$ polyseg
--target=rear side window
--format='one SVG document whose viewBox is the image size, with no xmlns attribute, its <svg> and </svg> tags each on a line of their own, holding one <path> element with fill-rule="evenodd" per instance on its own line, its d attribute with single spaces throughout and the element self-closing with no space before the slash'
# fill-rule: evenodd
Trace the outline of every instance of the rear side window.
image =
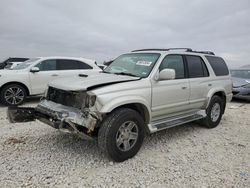
<svg viewBox="0 0 250 188">
<path fill-rule="evenodd" d="M 225 62 L 221 57 L 205 56 L 210 64 L 216 76 L 220 76 L 229 75 L 229 71 L 227 66 Z"/>
<path fill-rule="evenodd" d="M 78 61 L 79 69 L 93 69 L 93 67 L 85 63 Z"/>
<path fill-rule="evenodd" d="M 85 63 L 75 60 L 74 60 L 61 59 L 57 60 L 57 69 L 60 70 L 70 70 L 85 69 L 93 69 L 92 67 Z"/>
<path fill-rule="evenodd" d="M 190 78 L 195 78 L 204 77 L 208 77 L 209 75 L 207 68 L 202 58 L 198 56 L 194 56 L 188 55 L 186 57 L 188 68 L 189 79 Z"/>
</svg>

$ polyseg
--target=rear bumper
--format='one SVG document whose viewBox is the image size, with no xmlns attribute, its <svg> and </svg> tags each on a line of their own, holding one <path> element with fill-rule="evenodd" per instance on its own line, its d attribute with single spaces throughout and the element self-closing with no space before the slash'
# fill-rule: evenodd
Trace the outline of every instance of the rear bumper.
<svg viewBox="0 0 250 188">
<path fill-rule="evenodd" d="M 97 119 L 89 113 L 85 112 L 84 114 L 81 110 L 55 103 L 50 101 L 45 100 L 40 102 L 36 108 L 16 107 L 9 107 L 7 112 L 8 118 L 11 123 L 26 122 L 38 120 L 53 127 L 53 128 L 58 129 L 63 132 L 75 133 L 84 139 L 92 139 L 91 134 L 95 127 L 97 122 Z"/>
</svg>

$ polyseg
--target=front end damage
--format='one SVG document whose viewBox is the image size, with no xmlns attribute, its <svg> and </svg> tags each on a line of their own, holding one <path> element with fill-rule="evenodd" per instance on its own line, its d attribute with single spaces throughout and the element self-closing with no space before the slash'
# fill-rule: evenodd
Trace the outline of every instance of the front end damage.
<svg viewBox="0 0 250 188">
<path fill-rule="evenodd" d="M 101 114 L 95 111 L 93 106 L 96 98 L 91 97 L 83 91 L 81 92 L 61 91 L 54 88 L 49 88 L 46 98 L 39 103 L 37 107 L 33 108 L 27 107 L 9 107 L 7 112 L 8 118 L 11 123 L 26 122 L 38 120 L 44 123 L 49 125 L 54 128 L 64 132 L 74 133 L 84 139 L 93 139 L 98 128 L 98 124 L 99 124 L 102 118 Z"/>
</svg>

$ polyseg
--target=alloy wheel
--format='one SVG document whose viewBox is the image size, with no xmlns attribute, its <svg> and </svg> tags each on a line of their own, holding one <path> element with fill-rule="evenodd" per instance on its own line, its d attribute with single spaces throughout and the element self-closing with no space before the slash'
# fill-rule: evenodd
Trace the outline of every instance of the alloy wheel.
<svg viewBox="0 0 250 188">
<path fill-rule="evenodd" d="M 23 90 L 18 87 L 11 87 L 9 88 L 5 91 L 4 96 L 5 99 L 8 104 L 17 105 L 21 103 L 22 103 L 22 102 L 24 99 L 25 95 Z"/>
<path fill-rule="evenodd" d="M 123 123 L 118 130 L 117 134 L 116 135 L 116 146 L 117 146 L 119 150 L 124 151 L 129 151 L 135 144 L 138 138 L 138 126 L 135 122 L 131 121 L 126 121 L 128 122 Z"/>
</svg>

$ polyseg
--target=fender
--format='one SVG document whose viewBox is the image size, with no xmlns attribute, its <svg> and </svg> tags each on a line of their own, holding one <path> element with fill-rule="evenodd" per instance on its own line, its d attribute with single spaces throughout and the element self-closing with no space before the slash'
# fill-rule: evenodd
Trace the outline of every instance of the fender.
<svg viewBox="0 0 250 188">
<path fill-rule="evenodd" d="M 151 121 L 151 115 L 150 104 L 148 104 L 147 99 L 146 101 L 143 97 L 137 96 L 121 96 L 123 97 L 118 97 L 113 99 L 109 102 L 100 108 L 99 111 L 101 113 L 107 113 L 112 111 L 116 108 L 123 105 L 130 104 L 134 103 L 143 105 L 146 109 L 149 115 L 148 120 Z"/>
<path fill-rule="evenodd" d="M 224 88 L 222 87 L 213 87 L 215 88 L 211 88 L 208 93 L 207 96 L 207 103 L 205 104 L 206 108 L 208 107 L 211 99 L 213 95 L 217 92 L 223 92 L 226 97 L 226 92 Z"/>
<path fill-rule="evenodd" d="M 27 93 L 27 95 L 28 97 L 31 93 L 30 87 L 26 86 L 28 85 L 24 83 L 19 81 L 14 81 L 10 82 L 7 82 L 0 86 L 0 90 L 7 85 L 12 84 L 18 84 L 22 86 L 26 89 Z"/>
</svg>

